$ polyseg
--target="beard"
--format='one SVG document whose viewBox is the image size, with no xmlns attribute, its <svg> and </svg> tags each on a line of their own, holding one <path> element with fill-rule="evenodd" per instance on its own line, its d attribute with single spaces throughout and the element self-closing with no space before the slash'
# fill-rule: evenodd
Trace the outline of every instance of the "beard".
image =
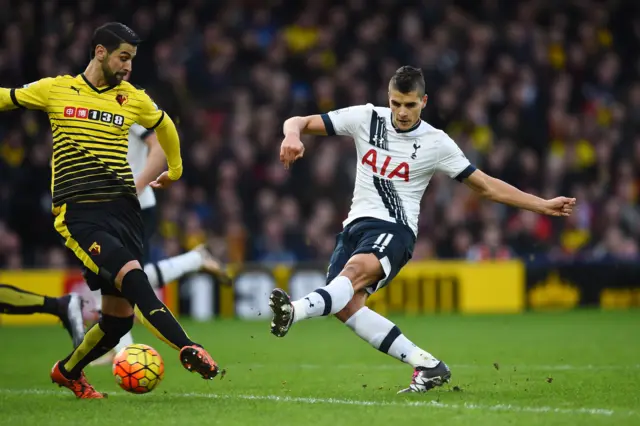
<svg viewBox="0 0 640 426">
<path fill-rule="evenodd" d="M 123 80 L 127 73 L 122 71 L 116 72 L 112 71 L 106 63 L 103 63 L 102 69 L 106 83 L 110 86 L 117 86 Z"/>
</svg>

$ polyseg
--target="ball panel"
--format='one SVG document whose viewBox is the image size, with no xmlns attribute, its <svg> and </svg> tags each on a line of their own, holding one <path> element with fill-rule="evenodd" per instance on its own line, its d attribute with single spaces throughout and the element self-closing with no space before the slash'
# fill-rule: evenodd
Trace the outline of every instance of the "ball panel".
<svg viewBox="0 0 640 426">
<path fill-rule="evenodd" d="M 114 357 L 113 372 L 116 381 L 122 389 L 132 393 L 140 394 L 149 392 L 159 385 L 163 378 L 164 374 L 164 365 L 161 357 L 157 351 L 150 346 L 139 344 L 135 344 L 124 348 Z"/>
</svg>

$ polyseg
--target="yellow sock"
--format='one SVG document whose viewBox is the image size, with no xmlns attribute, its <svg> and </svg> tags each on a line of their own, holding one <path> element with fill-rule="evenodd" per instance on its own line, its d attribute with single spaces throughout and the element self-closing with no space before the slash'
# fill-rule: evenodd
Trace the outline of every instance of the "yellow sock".
<svg viewBox="0 0 640 426">
<path fill-rule="evenodd" d="M 78 347 L 76 347 L 72 353 L 59 364 L 63 367 L 63 370 L 69 373 L 69 378 L 73 378 L 78 377 L 83 367 L 89 362 L 83 363 L 82 361 L 98 349 L 98 345 L 105 335 L 99 324 L 95 324 L 85 335 L 84 339 Z"/>
</svg>

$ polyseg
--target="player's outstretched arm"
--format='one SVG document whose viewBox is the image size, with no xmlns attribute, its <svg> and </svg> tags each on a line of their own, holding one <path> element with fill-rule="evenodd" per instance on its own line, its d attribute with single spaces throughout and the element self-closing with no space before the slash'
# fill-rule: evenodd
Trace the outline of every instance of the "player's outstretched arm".
<svg viewBox="0 0 640 426">
<path fill-rule="evenodd" d="M 283 126 L 284 139 L 281 146 L 280 159 L 286 169 L 292 163 L 304 155 L 304 147 L 300 139 L 301 134 L 325 135 L 334 136 L 348 136 L 354 138 L 360 126 L 364 123 L 370 123 L 373 105 L 371 104 L 353 106 L 317 115 L 313 115 L 302 117 L 293 117 L 286 120 Z"/>
<path fill-rule="evenodd" d="M 326 127 L 321 115 L 312 115 L 303 117 L 300 116 L 292 117 L 285 121 L 283 127 L 283 132 L 286 137 L 290 133 L 299 136 L 302 134 L 327 135 Z"/>
<path fill-rule="evenodd" d="M 139 194 L 159 176 L 165 169 L 167 163 L 166 157 L 162 148 L 160 145 L 155 132 L 151 132 L 143 139 L 149 149 L 147 157 L 147 161 L 144 168 L 137 177 L 135 184 L 137 193 Z"/>
<path fill-rule="evenodd" d="M 18 104 L 12 100 L 15 98 L 15 89 L 0 88 L 0 111 L 7 111 L 19 108 L 19 104 Z"/>
<path fill-rule="evenodd" d="M 474 170 L 464 181 L 465 184 L 484 198 L 511 206 L 528 210 L 538 213 L 553 216 L 570 216 L 575 206 L 576 198 L 558 197 L 550 200 L 546 200 L 522 191 L 503 181 L 492 177 L 479 170 Z"/>
<path fill-rule="evenodd" d="M 44 78 L 33 83 L 23 86 L 25 87 L 14 89 L 0 88 L 0 111 L 7 111 L 19 108 L 23 108 L 41 110 L 45 110 L 47 107 L 50 89 L 54 80 L 53 78 Z"/>
<path fill-rule="evenodd" d="M 287 119 L 284 123 L 283 127 L 284 139 L 281 145 L 280 160 L 288 170 L 290 165 L 304 155 L 304 146 L 300 139 L 301 134 L 327 135 L 327 133 L 324 122 L 320 115 L 312 115 L 303 117 L 297 116 Z"/>
</svg>

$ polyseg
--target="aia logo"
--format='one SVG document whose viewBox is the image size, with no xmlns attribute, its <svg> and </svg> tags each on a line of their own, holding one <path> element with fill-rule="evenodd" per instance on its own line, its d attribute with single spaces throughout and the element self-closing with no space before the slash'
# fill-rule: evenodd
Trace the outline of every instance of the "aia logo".
<svg viewBox="0 0 640 426">
<path fill-rule="evenodd" d="M 116 96 L 116 100 L 119 104 L 121 106 L 126 105 L 124 104 L 128 103 L 128 95 L 123 93 L 118 93 Z"/>
<path fill-rule="evenodd" d="M 100 255 L 101 251 L 101 246 L 96 242 L 94 242 L 89 248 L 88 250 L 91 255 L 95 256 Z"/>
<path fill-rule="evenodd" d="M 409 175 L 410 169 L 408 163 L 402 162 L 395 167 L 392 171 L 387 174 L 388 168 L 393 157 L 388 156 L 387 155 L 378 173 L 378 154 L 376 150 L 370 149 L 364 156 L 362 159 L 362 165 L 366 164 L 370 166 L 373 172 L 389 179 L 397 178 L 402 179 L 406 182 L 409 182 Z"/>
</svg>

